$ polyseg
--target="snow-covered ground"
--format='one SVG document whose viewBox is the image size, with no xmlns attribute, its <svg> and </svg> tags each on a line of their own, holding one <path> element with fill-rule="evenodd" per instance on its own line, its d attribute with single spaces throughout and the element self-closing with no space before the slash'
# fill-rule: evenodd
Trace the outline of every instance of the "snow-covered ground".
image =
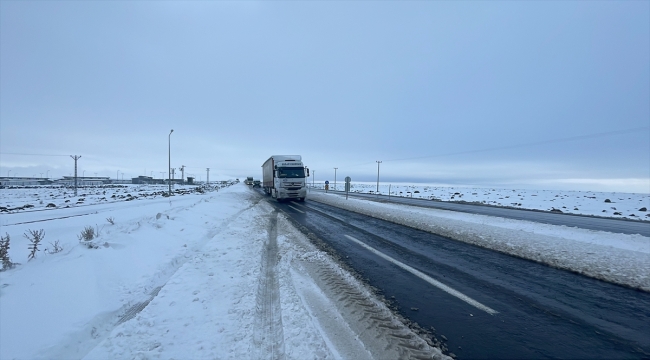
<svg viewBox="0 0 650 360">
<path fill-rule="evenodd" d="M 460 187 L 450 187 L 421 184 L 396 184 L 379 184 L 379 194 L 407 197 L 420 198 L 442 201 L 459 201 L 497 206 L 560 212 L 566 213 L 650 221 L 650 194 L 628 193 L 612 193 L 584 191 L 537 190 L 486 188 Z M 350 192 L 375 193 L 377 189 L 376 183 L 362 183 L 352 182 Z M 344 182 L 337 182 L 336 186 L 330 182 L 330 189 L 344 190 Z M 315 187 L 323 189 L 325 183 L 315 183 Z"/>
<path fill-rule="evenodd" d="M 0 359 L 215 358 L 349 358 L 360 359 L 426 356 L 444 357 L 438 347 L 445 349 L 445 343 L 427 336 L 392 312 L 360 282 L 319 249 L 260 196 L 241 183 L 228 182 L 207 192 L 193 187 L 180 187 L 172 197 L 164 197 L 165 187 L 136 186 L 80 189 L 79 196 L 73 196 L 70 189 L 35 188 L 25 189 L 0 189 L 0 201 L 7 209 L 0 214 L 0 236 L 11 236 L 9 255 L 16 267 L 0 272 Z M 624 235 L 402 205 L 379 203 L 310 191 L 308 201 L 320 201 L 464 241 L 650 292 L 650 238 L 637 235 Z M 34 259 L 28 261 L 29 241 L 22 235 L 31 230 L 44 230 L 44 239 Z M 91 226 L 99 235 L 91 241 L 80 240 L 81 231 Z M 572 199 L 566 195 L 548 197 L 557 202 Z M 63 249 L 55 253 L 55 244 Z"/>
<path fill-rule="evenodd" d="M 131 201 L 139 199 L 151 199 L 166 195 L 169 189 L 168 185 L 103 185 L 99 186 L 92 186 L 78 187 L 76 197 L 74 188 L 63 186 L 25 186 L 7 187 L 0 190 L 0 213 L 13 213 L 25 211 L 50 210 L 55 209 L 86 206 L 101 203 L 109 203 L 123 201 Z M 205 187 L 193 185 L 174 185 L 172 191 L 177 194 L 200 191 Z M 211 183 L 210 189 L 218 189 L 232 185 L 237 181 L 231 180 Z"/>
<path fill-rule="evenodd" d="M 603 280 L 648 291 L 650 291 L 650 238 L 640 235 L 620 234 L 487 216 L 411 206 L 377 202 L 352 198 L 347 199 L 339 194 L 314 192 L 308 194 L 309 200 L 321 202 L 437 234 L 454 239 L 565 269 Z"/>
<path fill-rule="evenodd" d="M 50 189 L 1 189 L 1 202 L 13 208 L 30 203 L 35 207 L 0 213 L 1 234 L 10 236 L 9 256 L 16 266 L 0 273 L 0 359 L 97 359 L 128 358 L 145 359 L 212 358 L 251 359 L 285 357 L 291 359 L 324 358 L 349 358 L 360 359 L 426 356 L 444 358 L 437 346 L 444 348 L 444 343 L 418 335 L 394 314 L 359 281 L 341 268 L 326 254 L 317 249 L 263 198 L 242 184 L 203 193 L 187 189 L 170 198 L 151 193 L 164 190 L 144 186 L 114 189 L 85 189 L 76 197 L 71 197 L 69 189 L 54 191 Z M 29 242 L 23 233 L 44 229 L 44 238 L 34 259 L 28 260 Z M 81 231 L 91 226 L 99 235 L 92 241 L 79 240 Z M 56 242 L 62 251 L 53 251 Z M 55 208 L 45 208 L 51 201 Z"/>
</svg>

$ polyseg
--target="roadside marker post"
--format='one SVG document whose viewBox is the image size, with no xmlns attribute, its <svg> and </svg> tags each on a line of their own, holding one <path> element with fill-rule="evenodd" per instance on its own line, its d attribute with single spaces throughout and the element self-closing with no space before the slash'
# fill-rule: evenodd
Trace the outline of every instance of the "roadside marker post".
<svg viewBox="0 0 650 360">
<path fill-rule="evenodd" d="M 346 197 L 346 201 L 348 198 L 348 194 L 350 190 L 350 185 L 351 179 L 348 175 L 345 179 L 345 185 Z"/>
</svg>

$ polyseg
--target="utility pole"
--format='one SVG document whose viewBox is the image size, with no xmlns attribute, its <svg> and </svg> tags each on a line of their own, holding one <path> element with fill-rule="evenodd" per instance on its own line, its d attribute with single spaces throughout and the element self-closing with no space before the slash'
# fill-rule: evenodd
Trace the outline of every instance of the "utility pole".
<svg viewBox="0 0 650 360">
<path fill-rule="evenodd" d="M 338 168 L 336 167 L 334 167 L 335 173 L 335 177 L 334 190 L 336 190 L 336 172 Z"/>
<path fill-rule="evenodd" d="M 172 168 L 171 170 L 171 174 L 172 182 L 175 178 L 175 168 Z"/>
<path fill-rule="evenodd" d="M 379 171 L 380 163 L 382 163 L 382 161 L 376 161 L 378 166 L 377 181 L 377 192 L 376 192 L 378 195 L 379 191 Z"/>
<path fill-rule="evenodd" d="M 81 156 L 77 156 L 77 155 L 74 156 L 70 155 L 70 157 L 74 159 L 75 163 L 75 171 L 74 184 L 75 196 L 77 196 L 77 162 L 80 157 L 81 159 Z"/>
<path fill-rule="evenodd" d="M 168 178 L 169 188 L 169 196 L 171 196 L 171 178 L 170 180 L 171 174 L 171 149 L 170 140 L 172 132 L 173 134 L 173 130 L 172 128 L 168 136 L 168 170 L 170 173 Z"/>
<path fill-rule="evenodd" d="M 182 182 L 184 185 L 184 180 L 185 178 L 184 173 L 185 165 L 182 165 L 180 169 L 182 174 Z"/>
<path fill-rule="evenodd" d="M 207 172 L 207 178 L 206 182 L 209 187 L 209 174 L 210 168 L 206 168 Z"/>
</svg>

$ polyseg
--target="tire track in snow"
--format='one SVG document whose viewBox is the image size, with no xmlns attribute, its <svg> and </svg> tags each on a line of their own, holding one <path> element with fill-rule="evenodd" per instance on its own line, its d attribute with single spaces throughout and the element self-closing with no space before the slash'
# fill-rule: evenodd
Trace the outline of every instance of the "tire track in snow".
<svg viewBox="0 0 650 360">
<path fill-rule="evenodd" d="M 256 301 L 256 325 L 254 331 L 254 340 L 256 349 L 258 350 L 257 359 L 285 359 L 285 351 L 281 309 L 279 280 L 277 272 L 278 258 L 277 227 L 277 219 L 278 213 L 276 209 L 270 216 L 268 227 L 268 241 L 262 254 L 261 269 Z"/>
<path fill-rule="evenodd" d="M 442 353 L 441 349 L 445 349 L 447 345 L 430 335 L 425 337 L 417 334 L 426 332 L 415 323 L 411 323 L 393 311 L 380 300 L 375 297 L 356 276 L 344 269 L 346 267 L 327 255 L 327 247 L 324 242 L 290 216 L 283 217 L 303 235 L 310 244 L 302 244 L 300 239 L 294 238 L 296 245 L 302 249 L 303 256 L 296 258 L 297 271 L 312 278 L 317 285 L 363 344 L 364 348 L 376 359 L 451 359 Z M 314 246 L 321 250 L 315 252 Z"/>
</svg>

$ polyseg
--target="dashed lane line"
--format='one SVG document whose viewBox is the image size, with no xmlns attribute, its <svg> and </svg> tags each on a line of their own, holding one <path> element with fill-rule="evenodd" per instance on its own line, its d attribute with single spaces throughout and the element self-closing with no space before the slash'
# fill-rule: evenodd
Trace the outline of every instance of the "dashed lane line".
<svg viewBox="0 0 650 360">
<path fill-rule="evenodd" d="M 394 264 L 420 278 L 428 283 L 469 304 L 492 315 L 498 314 L 498 312 L 485 305 L 446 285 L 411 267 L 383 253 L 376 249 L 353 237 L 346 234 L 345 237 L 363 247 L 378 256 Z"/>
<path fill-rule="evenodd" d="M 294 207 L 290 205 L 288 205 L 289 207 L 299 212 L 304 214 L 305 212 Z"/>
</svg>

